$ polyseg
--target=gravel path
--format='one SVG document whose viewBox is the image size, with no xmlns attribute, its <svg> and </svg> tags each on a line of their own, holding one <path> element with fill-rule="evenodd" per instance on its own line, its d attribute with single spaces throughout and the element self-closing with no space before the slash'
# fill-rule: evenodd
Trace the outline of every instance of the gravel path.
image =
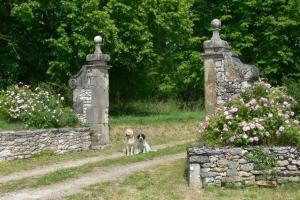
<svg viewBox="0 0 300 200">
<path fill-rule="evenodd" d="M 100 183 L 108 181 L 120 180 L 131 174 L 136 171 L 149 169 L 154 167 L 160 165 L 174 161 L 178 159 L 186 157 L 186 152 L 178 154 L 165 156 L 155 158 L 151 160 L 119 166 L 114 166 L 108 167 L 102 170 L 92 172 L 84 175 L 76 179 L 69 180 L 55 184 L 34 189 L 27 189 L 10 193 L 3 194 L 0 198 L 0 200 L 19 200 L 50 199 L 58 199 L 74 194 L 79 193 L 82 188 L 92 184 Z"/>
<path fill-rule="evenodd" d="M 45 166 L 40 166 L 40 167 L 29 170 L 22 171 L 14 173 L 8 175 L 0 176 L 0 183 L 3 183 L 14 180 L 18 180 L 35 176 L 37 176 L 57 171 L 58 170 L 64 169 L 72 167 L 76 167 L 84 165 L 90 163 L 92 163 L 105 160 L 118 158 L 124 156 L 124 154 L 120 153 L 114 153 L 110 155 L 104 155 L 95 157 L 91 157 L 78 160 L 74 160 L 59 162 L 61 163 L 52 164 Z M 182 144 L 188 143 L 193 141 L 195 140 L 186 140 L 184 141 L 174 142 L 160 145 L 152 146 L 152 148 L 157 150 L 177 145 Z"/>
</svg>

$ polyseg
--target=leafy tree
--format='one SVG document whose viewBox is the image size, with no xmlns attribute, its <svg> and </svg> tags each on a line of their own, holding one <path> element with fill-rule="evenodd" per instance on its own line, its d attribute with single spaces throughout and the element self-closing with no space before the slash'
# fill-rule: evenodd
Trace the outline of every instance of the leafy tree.
<svg viewBox="0 0 300 200">
<path fill-rule="evenodd" d="M 279 84 L 283 76 L 300 77 L 300 66 L 299 62 L 300 54 L 300 2 L 297 0 L 246 0 L 242 1 L 232 0 L 221 0 L 213 1 L 195 0 L 192 11 L 196 17 L 195 22 L 195 34 L 206 35 L 207 31 L 210 27 L 209 22 L 214 18 L 220 18 L 222 21 L 222 38 L 229 41 L 234 51 L 241 56 L 242 60 L 253 64 L 259 67 L 263 77 L 268 78 L 270 82 Z"/>
<path fill-rule="evenodd" d="M 245 62 L 254 64 L 260 68 L 263 77 L 267 77 L 270 82 L 279 84 L 282 77 L 287 76 L 296 79 L 300 76 L 299 58 L 300 54 L 300 4 L 299 0 L 246 0 L 242 1 L 232 0 L 147 0 L 140 1 L 134 0 L 77 0 L 73 1 L 63 0 L 2 0 L 0 6 L 0 88 L 4 88 L 14 82 L 19 81 L 35 84 L 42 82 L 49 82 L 61 91 L 66 91 L 67 81 L 71 75 L 77 73 L 84 62 L 85 56 L 93 51 L 93 39 L 95 35 L 101 34 L 104 39 L 103 51 L 112 57 L 110 64 L 114 67 L 110 70 L 110 93 L 112 99 L 149 98 L 179 98 L 185 101 L 198 99 L 203 93 L 203 64 L 201 55 L 203 42 L 211 37 L 210 22 L 213 18 L 220 18 L 223 24 L 222 37 L 230 43 L 233 49 Z"/>
</svg>

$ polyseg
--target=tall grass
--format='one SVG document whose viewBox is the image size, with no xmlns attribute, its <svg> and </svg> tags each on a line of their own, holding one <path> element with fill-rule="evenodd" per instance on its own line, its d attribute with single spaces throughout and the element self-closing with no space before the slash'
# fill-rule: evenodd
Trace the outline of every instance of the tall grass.
<svg viewBox="0 0 300 200">
<path fill-rule="evenodd" d="M 155 101 L 146 100 L 142 101 L 120 102 L 111 105 L 110 120 L 111 125 L 119 124 L 117 125 L 126 124 L 135 124 L 144 125 L 162 124 L 166 124 L 175 122 L 181 122 L 199 120 L 203 117 L 202 106 L 202 102 L 194 102 L 184 103 L 177 101 L 173 100 L 163 101 Z"/>
<path fill-rule="evenodd" d="M 197 111 L 202 110 L 203 106 L 203 102 L 201 100 L 194 102 L 181 102 L 177 100 L 172 100 L 172 99 L 164 101 L 149 99 L 147 100 L 127 101 L 116 101 L 111 103 L 110 106 L 110 116 L 115 116 L 113 117 L 120 116 L 128 115 L 131 116 L 138 116 L 161 115 L 165 114 L 164 115 L 181 112 L 193 111 Z"/>
<path fill-rule="evenodd" d="M 11 130 L 21 130 L 25 128 L 25 124 L 23 124 L 19 122 L 9 122 L 5 117 L 1 115 L 1 112 L 0 114 L 0 131 Z"/>
</svg>

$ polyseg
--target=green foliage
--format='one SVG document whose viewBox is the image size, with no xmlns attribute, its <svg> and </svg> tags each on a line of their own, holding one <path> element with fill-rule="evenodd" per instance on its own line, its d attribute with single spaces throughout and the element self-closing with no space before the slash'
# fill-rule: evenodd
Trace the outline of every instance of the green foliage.
<svg viewBox="0 0 300 200">
<path fill-rule="evenodd" d="M 290 78 L 284 78 L 283 81 L 285 87 L 287 91 L 288 95 L 292 96 L 295 99 L 296 103 L 293 108 L 295 110 L 296 114 L 300 116 L 300 81 Z"/>
<path fill-rule="evenodd" d="M 241 91 L 241 93 L 231 100 L 226 103 L 224 107 L 216 109 L 216 113 L 206 118 L 206 120 L 200 124 L 199 132 L 203 135 L 201 138 L 205 140 L 207 144 L 216 145 L 220 144 L 237 146 L 258 145 L 284 145 L 300 146 L 300 127 L 299 120 L 297 120 L 292 108 L 295 103 L 294 99 L 288 96 L 279 88 L 273 88 L 268 84 L 264 82 L 258 82 L 252 87 Z"/>
<path fill-rule="evenodd" d="M 26 127 L 45 128 L 59 127 L 70 126 L 74 126 L 77 122 L 76 116 L 71 109 L 63 106 L 64 97 L 60 95 L 54 95 L 38 87 L 32 90 L 31 90 L 29 85 L 24 85 L 21 83 L 10 87 L 5 91 L 1 91 L 0 96 L 0 113 L 9 121 L 20 121 L 25 123 Z"/>
<path fill-rule="evenodd" d="M 266 170 L 271 169 L 276 166 L 277 160 L 277 158 L 275 154 L 272 154 L 266 153 L 258 150 L 250 153 L 247 153 L 244 157 L 247 161 L 253 163 L 254 165 L 254 169 L 259 170 Z"/>
<path fill-rule="evenodd" d="M 280 83 L 281 78 L 288 75 L 295 78 L 299 78 L 300 72 L 299 58 L 300 54 L 299 36 L 300 24 L 300 0 L 275 0 L 271 1 L 253 0 L 245 0 L 241 1 L 231 0 L 226 1 L 222 0 L 211 1 L 201 0 L 195 0 L 193 6 L 192 12 L 195 16 L 194 26 L 194 31 L 196 35 L 205 36 L 201 42 L 208 38 L 209 34 L 210 22 L 213 18 L 219 18 L 222 22 L 222 26 L 221 37 L 230 43 L 232 48 L 241 58 L 245 62 L 254 64 L 259 67 L 263 77 L 268 78 L 268 81 L 274 84 Z"/>
<path fill-rule="evenodd" d="M 110 91 L 111 99 L 142 99 L 153 97 L 161 99 L 176 98 L 186 101 L 199 99 L 203 93 L 203 64 L 201 56 L 203 42 L 211 37 L 210 23 L 213 18 L 220 18 L 222 22 L 222 38 L 229 41 L 234 51 L 238 53 L 243 61 L 257 65 L 260 69 L 264 77 L 268 78 L 270 82 L 278 84 L 283 76 L 299 78 L 300 74 L 299 58 L 300 54 L 299 38 L 300 22 L 300 5 L 299 0 L 276 0 L 272 1 L 250 0 L 239 1 L 233 0 L 224 1 L 220 0 L 213 1 L 199 0 L 155 0 L 133 1 L 109 0 L 104 1 L 94 0 L 86 1 L 50 0 L 46 1 L 38 0 L 3 0 L 0 5 L 0 88 L 4 88 L 16 82 L 21 81 L 35 85 L 43 81 L 51 82 L 58 86 L 67 86 L 67 81 L 71 75 L 77 73 L 84 61 L 85 55 L 93 51 L 93 36 L 101 34 L 104 39 L 103 52 L 110 54 L 112 59 L 110 63 L 113 67 L 110 71 Z"/>
</svg>

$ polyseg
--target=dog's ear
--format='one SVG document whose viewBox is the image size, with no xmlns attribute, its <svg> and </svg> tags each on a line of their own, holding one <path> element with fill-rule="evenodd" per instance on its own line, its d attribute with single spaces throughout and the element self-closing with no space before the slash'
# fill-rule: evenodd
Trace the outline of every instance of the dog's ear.
<svg viewBox="0 0 300 200">
<path fill-rule="evenodd" d="M 142 134 L 143 139 L 146 139 L 145 133 L 144 135 L 142 132 L 141 136 Z"/>
</svg>

